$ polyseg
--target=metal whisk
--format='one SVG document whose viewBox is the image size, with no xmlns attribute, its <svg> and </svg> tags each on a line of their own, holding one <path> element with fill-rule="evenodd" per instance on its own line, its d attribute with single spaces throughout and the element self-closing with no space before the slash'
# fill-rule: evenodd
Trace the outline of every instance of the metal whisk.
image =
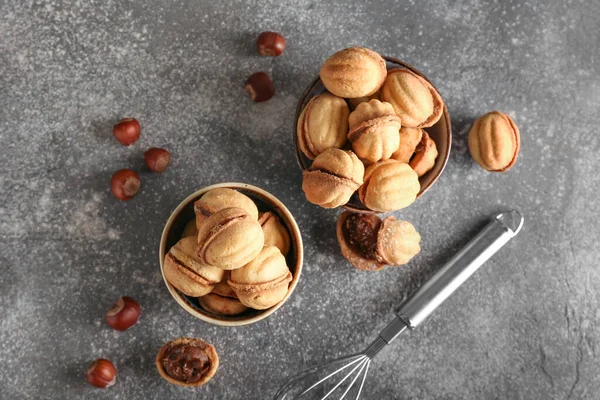
<svg viewBox="0 0 600 400">
<path fill-rule="evenodd" d="M 314 367 L 289 380 L 275 395 L 275 400 L 287 400 L 306 399 L 308 395 L 324 400 L 336 393 L 341 393 L 340 400 L 351 394 L 355 400 L 360 398 L 371 361 L 382 349 L 408 328 L 414 328 L 422 322 L 483 264 L 521 230 L 524 220 L 520 213 L 516 211 L 497 214 L 474 238 L 457 253 L 429 280 L 399 307 L 396 318 L 381 331 L 376 339 L 363 352 L 338 359 L 329 363 Z M 339 382 L 335 380 L 337 376 L 342 376 Z"/>
</svg>

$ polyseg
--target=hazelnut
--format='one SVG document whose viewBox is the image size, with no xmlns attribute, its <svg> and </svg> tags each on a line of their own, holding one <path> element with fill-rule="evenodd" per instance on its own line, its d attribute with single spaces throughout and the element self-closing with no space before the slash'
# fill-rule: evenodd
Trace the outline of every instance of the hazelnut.
<svg viewBox="0 0 600 400">
<path fill-rule="evenodd" d="M 222 269 L 207 265 L 196 256 L 197 238 L 192 236 L 181 239 L 168 252 L 165 257 L 163 267 L 163 272 L 166 279 L 169 283 L 181 292 L 188 296 L 195 297 L 200 297 L 212 291 L 215 284 L 222 280 L 224 276 L 224 272 Z"/>
<path fill-rule="evenodd" d="M 330 148 L 341 148 L 347 141 L 349 109 L 347 103 L 341 98 L 329 93 L 325 93 L 314 97 L 310 100 L 302 112 L 297 123 L 297 131 L 299 146 L 301 150 L 308 158 L 312 160 L 324 151 Z"/>
<path fill-rule="evenodd" d="M 290 237 L 288 232 L 277 215 L 272 212 L 266 212 L 261 215 L 259 219 L 264 235 L 265 245 L 272 245 L 278 248 L 285 257 L 290 250 Z"/>
<path fill-rule="evenodd" d="M 352 47 L 340 51 L 334 54 L 325 61 L 320 70 L 320 77 L 327 90 L 337 96 L 345 98 L 355 98 L 369 96 L 377 92 L 385 80 L 387 71 L 385 60 L 377 53 L 372 50 L 361 47 Z"/>
<path fill-rule="evenodd" d="M 422 176 L 433 168 L 438 154 L 437 148 L 435 143 L 424 130 L 421 139 L 415 150 L 415 153 L 409 164 L 419 177 Z"/>
<path fill-rule="evenodd" d="M 349 200 L 354 192 L 359 188 L 363 181 L 364 171 L 364 165 L 353 152 L 333 148 L 327 150 L 319 155 L 308 170 L 303 171 L 303 177 L 302 188 L 308 201 L 325 208 L 334 208 L 346 204 Z"/>
<path fill-rule="evenodd" d="M 96 359 L 88 368 L 86 372 L 86 378 L 89 383 L 94 386 L 100 388 L 106 388 L 111 386 L 115 384 L 117 372 L 115 367 L 113 363 L 106 359 Z"/>
<path fill-rule="evenodd" d="M 129 200 L 135 196 L 139 189 L 141 184 L 139 175 L 131 169 L 121 169 L 114 173 L 111 178 L 111 190 L 114 196 L 120 200 Z"/>
<path fill-rule="evenodd" d="M 117 141 L 122 144 L 128 146 L 134 143 L 139 139 L 141 131 L 141 127 L 139 123 L 136 119 L 132 118 L 126 118 L 119 121 L 113 128 L 113 134 Z"/>
<path fill-rule="evenodd" d="M 138 322 L 141 312 L 141 307 L 132 297 L 120 297 L 110 310 L 106 313 L 106 321 L 109 326 L 116 330 L 123 331 L 128 329 Z"/>
<path fill-rule="evenodd" d="M 360 187 L 358 191 L 360 199 L 366 206 L 372 210 L 380 212 L 385 212 L 397 210 L 406 207 L 414 202 L 420 189 L 420 186 L 417 174 L 409 165 L 392 159 L 378 162 L 369 166 L 365 171 L 364 184 Z"/>
<path fill-rule="evenodd" d="M 275 32 L 271 32 L 267 31 L 260 34 L 257 39 L 257 50 L 261 55 L 266 56 L 280 56 L 283 52 L 285 48 L 286 44 L 285 38 L 280 34 Z"/>
<path fill-rule="evenodd" d="M 386 265 L 403 265 L 409 262 L 414 256 L 420 252 L 420 236 L 409 222 L 397 220 L 393 217 L 387 217 L 382 221 L 377 215 L 359 214 L 344 212 L 339 217 L 336 231 L 342 254 L 348 261 L 358 269 L 375 271 L 381 269 Z"/>
<path fill-rule="evenodd" d="M 352 144 L 352 148 L 359 158 L 364 161 L 370 163 L 374 163 L 383 159 L 389 159 L 393 153 L 399 147 L 400 143 L 399 131 L 401 126 L 400 118 L 395 114 L 392 106 L 388 103 L 374 99 L 361 104 L 349 115 L 349 130 L 348 137 Z"/>
<path fill-rule="evenodd" d="M 170 152 L 164 149 L 160 148 L 151 148 L 144 153 L 144 161 L 146 165 L 151 171 L 156 172 L 164 172 L 168 168 L 171 158 Z"/>
<path fill-rule="evenodd" d="M 292 275 L 286 264 L 285 258 L 276 246 L 264 246 L 258 256 L 241 268 L 231 271 L 228 283 L 235 292 L 242 304 L 255 309 L 260 310 L 269 308 L 277 304 L 284 298 L 288 291 L 289 282 L 292 280 Z"/>
<path fill-rule="evenodd" d="M 400 118 L 403 126 L 414 128 L 431 127 L 439 120 L 443 112 L 443 102 L 438 92 L 426 79 L 407 69 L 403 68 L 397 68 L 389 71 L 386 79 L 381 90 L 381 100 L 391 103 L 396 113 Z"/>
<path fill-rule="evenodd" d="M 508 115 L 498 111 L 494 111 L 484 115 L 475 121 L 469 133 L 468 142 L 470 152 L 474 160 L 483 168 L 491 172 L 503 172 L 509 169 L 515 164 L 520 147 L 520 133 L 518 127 Z"/>
<path fill-rule="evenodd" d="M 214 376 L 219 365 L 219 359 L 214 347 L 208 343 L 200 339 L 194 338 L 178 338 L 163 345 L 157 355 L 155 362 L 158 371 L 162 378 L 172 384 L 187 387 L 195 387 L 200 386 L 206 383 Z"/>
<path fill-rule="evenodd" d="M 270 77 L 266 73 L 262 72 L 258 72 L 253 74 L 249 77 L 245 83 L 245 89 L 246 91 L 254 102 L 263 102 L 269 100 L 273 96 L 275 92 L 273 83 Z"/>
<path fill-rule="evenodd" d="M 373 99 L 380 100 L 381 100 L 381 95 L 379 90 L 373 94 L 369 96 L 365 96 L 356 98 L 352 98 L 348 99 L 349 106 L 351 111 L 355 110 L 358 105 L 364 102 L 367 102 Z"/>
<path fill-rule="evenodd" d="M 424 130 L 420 128 L 409 128 L 403 126 L 399 132 L 400 140 L 400 144 L 397 150 L 392 154 L 391 158 L 404 163 L 409 163 L 414 154 L 418 144 L 420 143 Z"/>
<path fill-rule="evenodd" d="M 217 284 L 216 284 L 212 292 L 199 298 L 198 301 L 200 305 L 204 310 L 217 315 L 230 316 L 239 315 L 249 308 L 242 304 L 233 290 L 228 284 L 226 280 L 225 280 Z"/>
<path fill-rule="evenodd" d="M 198 229 L 197 248 L 197 254 L 202 263 L 217 267 L 226 270 L 237 269 L 254 259 L 260 252 L 264 244 L 264 236 L 261 226 L 254 217 L 241 208 L 232 207 L 221 210 L 207 218 Z"/>
<path fill-rule="evenodd" d="M 189 237 L 192 236 L 195 238 L 197 237 L 197 233 L 198 233 L 195 219 L 192 219 L 186 224 L 182 233 L 181 238 Z"/>
<path fill-rule="evenodd" d="M 255 203 L 247 196 L 236 190 L 228 188 L 216 188 L 207 192 L 198 200 L 194 204 L 194 210 L 196 217 L 196 227 L 199 228 L 203 222 L 211 215 L 225 208 L 236 207 L 240 208 L 246 211 L 253 219 L 258 220 L 258 210 Z"/>
</svg>

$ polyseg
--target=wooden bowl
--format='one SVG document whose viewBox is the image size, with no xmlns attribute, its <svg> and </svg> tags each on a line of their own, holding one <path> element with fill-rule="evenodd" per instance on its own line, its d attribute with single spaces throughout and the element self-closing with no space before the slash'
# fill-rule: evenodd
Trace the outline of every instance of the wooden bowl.
<svg viewBox="0 0 600 400">
<path fill-rule="evenodd" d="M 452 136 L 450 118 L 446 105 L 444 103 L 443 113 L 440 119 L 436 124 L 429 128 L 423 128 L 434 141 L 438 151 L 438 155 L 434 167 L 424 175 L 419 178 L 421 188 L 416 198 L 421 196 L 434 184 L 441 174 L 445 167 L 449 157 L 452 140 Z M 308 87 L 302 95 L 297 107 L 294 125 L 294 142 L 298 164 L 303 171 L 307 169 L 311 166 L 312 161 L 304 155 L 300 149 L 298 140 L 297 123 L 302 111 L 311 98 L 322 93 L 327 92 L 319 76 Z M 394 68 L 405 68 L 421 76 L 433 85 L 420 71 L 398 59 L 381 55 L 386 61 L 388 70 Z M 363 213 L 377 213 L 366 207 L 359 199 L 356 192 L 349 201 L 343 207 L 349 211 Z"/>
<path fill-rule="evenodd" d="M 164 228 L 161 238 L 159 252 L 159 259 L 161 272 L 164 281 L 169 291 L 177 303 L 188 312 L 197 318 L 216 325 L 225 326 L 238 326 L 250 324 L 266 318 L 282 306 L 294 291 L 300 277 L 303 263 L 303 246 L 300 231 L 294 217 L 281 201 L 271 194 L 264 190 L 248 184 L 229 182 L 208 186 L 193 193 L 180 203 L 170 216 Z M 164 275 L 164 258 L 169 249 L 180 240 L 182 233 L 187 222 L 195 218 L 193 207 L 194 202 L 200 198 L 203 194 L 215 188 L 229 188 L 237 190 L 254 200 L 260 212 L 270 211 L 278 215 L 281 221 L 288 231 L 290 238 L 290 250 L 285 258 L 293 276 L 286 295 L 279 303 L 266 310 L 257 310 L 249 309 L 242 314 L 235 316 L 221 316 L 213 314 L 201 308 L 196 298 L 188 296 L 180 292 L 167 281 Z"/>
</svg>

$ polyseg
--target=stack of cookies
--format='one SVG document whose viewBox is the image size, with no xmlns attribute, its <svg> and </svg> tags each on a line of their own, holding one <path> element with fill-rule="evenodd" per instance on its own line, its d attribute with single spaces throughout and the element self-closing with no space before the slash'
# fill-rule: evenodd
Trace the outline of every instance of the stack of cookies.
<svg viewBox="0 0 600 400">
<path fill-rule="evenodd" d="M 311 166 L 303 172 L 303 190 L 309 201 L 325 208 L 333 208 L 346 204 L 357 190 L 361 202 L 371 211 L 386 212 L 401 209 L 413 203 L 420 190 L 419 178 L 433 168 L 438 154 L 436 145 L 423 128 L 431 127 L 441 118 L 444 108 L 443 101 L 437 91 L 426 79 L 406 68 L 398 68 L 387 70 L 385 61 L 377 52 L 361 47 L 353 47 L 341 51 L 328 58 L 320 70 L 320 78 L 328 92 L 313 97 L 304 108 L 297 122 L 298 145 L 303 154 L 313 162 Z"/>
<path fill-rule="evenodd" d="M 198 302 L 203 309 L 216 315 L 231 316 L 242 314 L 249 308 L 263 310 L 272 307 L 281 301 L 287 293 L 292 277 L 285 258 L 290 248 L 290 234 L 275 214 L 269 211 L 260 214 L 255 203 L 247 196 L 235 190 L 226 188 L 217 188 L 207 192 L 194 203 L 195 219 L 189 222 L 183 231 L 182 238 L 166 254 L 164 264 L 164 274 L 169 283 L 185 295 L 198 298 Z"/>
</svg>

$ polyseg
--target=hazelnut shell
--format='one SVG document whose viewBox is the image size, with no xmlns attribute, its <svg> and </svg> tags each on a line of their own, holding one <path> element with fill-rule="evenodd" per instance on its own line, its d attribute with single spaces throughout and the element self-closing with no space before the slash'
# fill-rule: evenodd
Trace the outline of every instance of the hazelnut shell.
<svg viewBox="0 0 600 400">
<path fill-rule="evenodd" d="M 171 248 L 165 257 L 163 271 L 168 282 L 180 291 L 188 296 L 197 297 L 202 296 L 208 293 L 213 289 L 213 285 L 221 281 L 224 275 L 224 271 L 218 268 L 204 264 L 195 254 L 197 245 L 195 237 L 191 236 L 182 239 Z"/>
<path fill-rule="evenodd" d="M 189 387 L 197 387 L 206 383 L 214 376 L 219 365 L 219 359 L 214 347 L 201 339 L 193 338 L 178 338 L 163 345 L 159 351 L 155 360 L 155 363 L 160 376 L 170 383 L 180 386 Z M 210 362 L 210 368 L 198 382 L 188 383 L 177 380 L 169 376 L 164 369 L 161 361 L 166 351 L 172 346 L 181 345 L 179 344 L 185 345 L 187 344 L 201 348 L 206 354 Z"/>
<path fill-rule="evenodd" d="M 395 113 L 391 104 L 374 99 L 367 102 L 362 103 L 349 115 L 349 130 L 348 138 L 352 143 L 352 147 L 354 151 L 361 160 L 370 163 L 374 163 L 383 159 L 389 159 L 394 152 L 399 147 L 400 143 L 399 131 L 401 127 L 401 122 L 399 117 Z"/>
<path fill-rule="evenodd" d="M 227 270 L 239 268 L 255 258 L 260 252 L 264 244 L 264 235 L 261 227 L 256 219 L 241 208 L 232 207 L 220 210 L 206 219 L 199 228 L 198 235 L 198 244 L 197 255 L 203 263 Z"/>
<path fill-rule="evenodd" d="M 386 77 L 387 71 L 385 60 L 377 53 L 372 50 L 361 47 L 352 47 L 339 51 L 328 58 L 322 66 L 320 72 L 320 77 L 327 90 L 339 97 L 348 98 L 354 98 L 372 95 L 380 88 Z"/>
<path fill-rule="evenodd" d="M 400 144 L 397 150 L 392 154 L 391 158 L 404 163 L 409 163 L 414 154 L 417 147 L 421 141 L 424 130 L 420 128 L 409 128 L 403 126 L 399 132 Z"/>
<path fill-rule="evenodd" d="M 397 68 L 389 71 L 386 79 L 381 90 L 381 100 L 391 103 L 396 113 L 400 118 L 403 126 L 416 128 L 419 127 L 430 127 L 436 123 L 440 118 L 443 112 L 443 102 L 438 92 L 426 79 L 407 69 L 403 68 Z"/>
<path fill-rule="evenodd" d="M 346 231 L 346 221 L 353 213 L 346 211 L 339 216 L 336 227 L 336 232 L 338 243 L 339 243 L 342 255 L 356 268 L 360 270 L 375 271 L 383 269 L 386 265 L 377 260 L 364 257 L 360 251 L 350 244 Z"/>
<path fill-rule="evenodd" d="M 397 210 L 406 207 L 414 202 L 420 189 L 420 184 L 416 172 L 407 164 L 391 159 L 378 162 L 367 167 L 365 173 L 364 184 L 360 187 L 358 191 L 360 199 L 367 207 L 375 211 L 384 212 Z"/>
<path fill-rule="evenodd" d="M 288 232 L 277 215 L 271 212 L 266 212 L 259 216 L 259 222 L 263 230 L 264 236 L 264 244 L 276 246 L 285 257 L 290 250 L 290 237 Z"/>
<path fill-rule="evenodd" d="M 415 153 L 409 164 L 419 177 L 422 176 L 433 168 L 438 154 L 437 148 L 435 143 L 424 130 L 420 142 L 415 149 Z"/>
<path fill-rule="evenodd" d="M 285 258 L 276 246 L 265 246 L 257 257 L 243 267 L 235 270 L 231 271 L 228 283 L 236 293 L 240 301 L 247 306 L 259 310 L 266 309 L 276 304 L 284 298 L 287 293 L 289 284 L 292 279 L 292 275 L 287 266 Z"/>
<path fill-rule="evenodd" d="M 324 93 L 312 98 L 308 103 L 302 112 L 297 123 L 297 133 L 300 150 L 311 160 L 329 148 L 341 148 L 346 142 L 346 136 L 348 132 L 348 119 L 350 112 L 347 104 L 344 99 L 328 93 Z"/>
<path fill-rule="evenodd" d="M 364 166 L 357 156 L 353 152 L 336 149 L 328 149 L 317 157 L 311 166 L 308 170 L 303 171 L 303 179 L 302 188 L 308 201 L 326 208 L 334 208 L 347 203 L 354 192 L 359 188 L 363 181 L 364 170 Z"/>
<path fill-rule="evenodd" d="M 470 130 L 468 138 L 468 143 L 470 152 L 474 160 L 483 168 L 491 172 L 503 172 L 511 168 L 516 162 L 520 146 L 520 133 L 517 126 L 509 116 L 499 111 L 493 111 L 477 119 Z"/>
</svg>

